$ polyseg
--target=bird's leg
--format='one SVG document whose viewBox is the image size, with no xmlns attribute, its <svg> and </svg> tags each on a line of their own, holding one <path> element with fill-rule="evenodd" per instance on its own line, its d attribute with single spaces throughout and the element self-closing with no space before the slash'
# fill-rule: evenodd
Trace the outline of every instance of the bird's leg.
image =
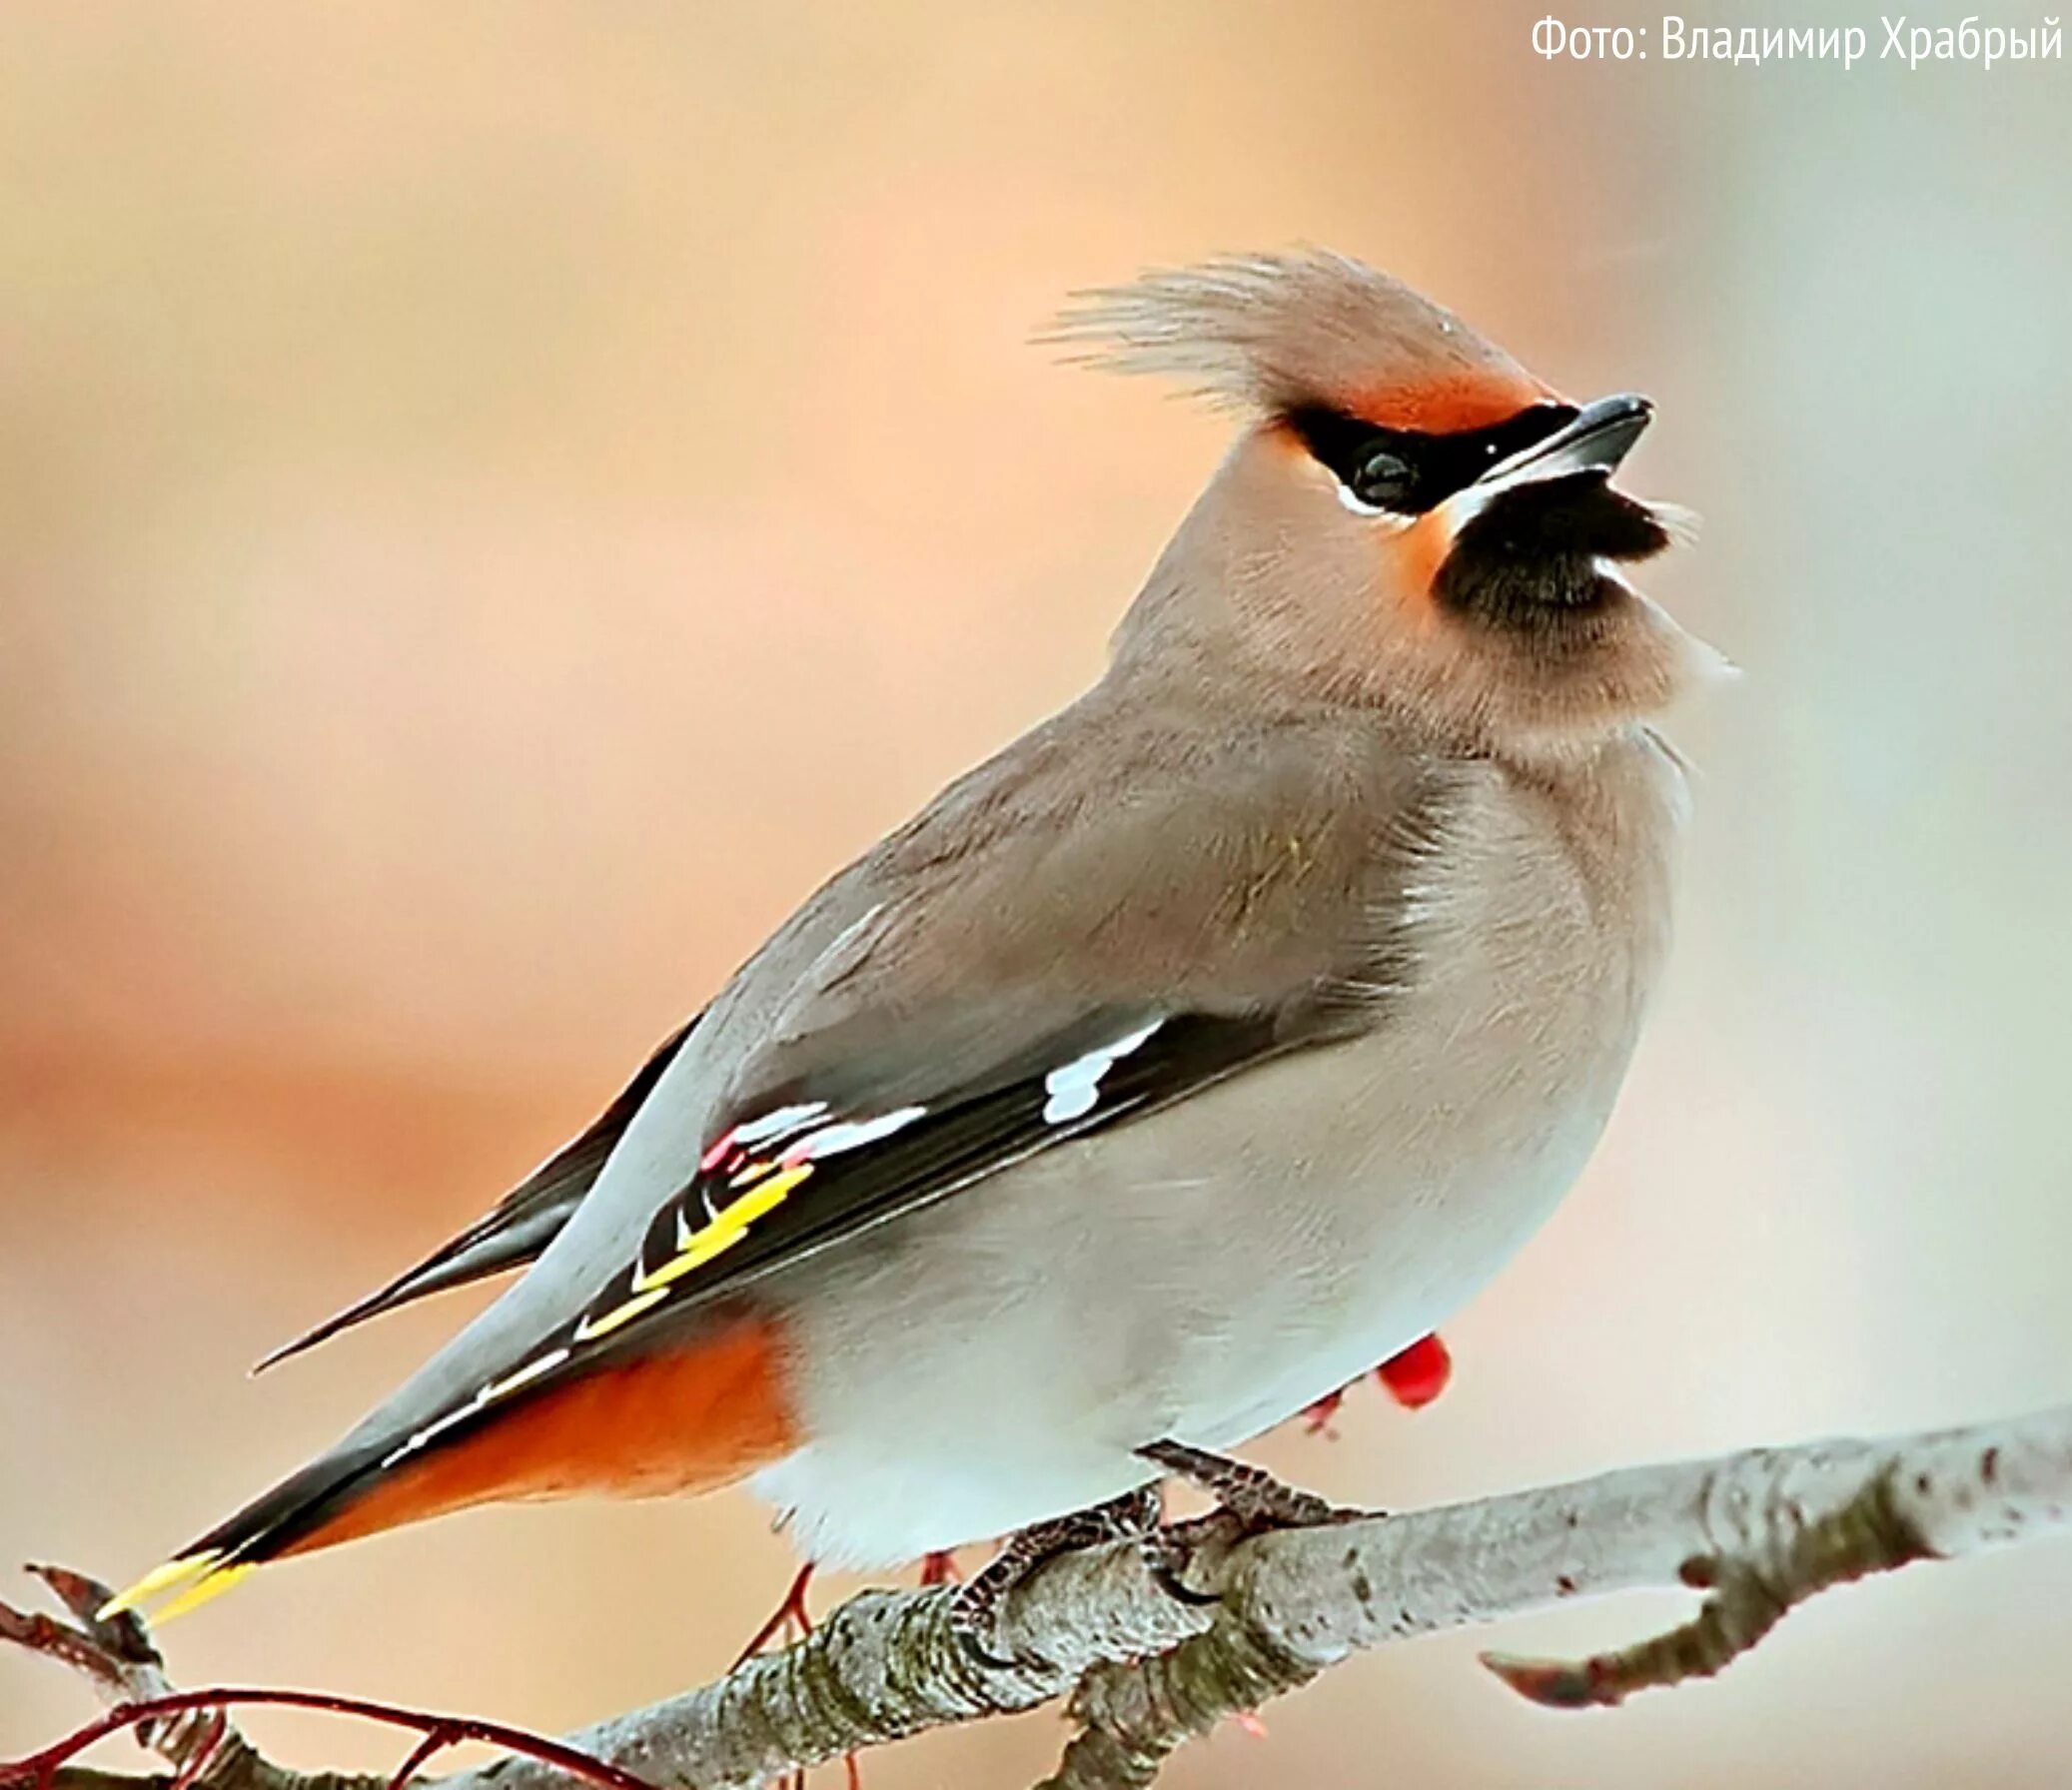
<svg viewBox="0 0 2072 1790">
<path fill-rule="evenodd" d="M 1311 1526 L 1376 1514 L 1335 1505 L 1320 1496 L 1286 1483 L 1260 1467 L 1168 1439 L 1137 1449 L 1140 1456 L 1213 1496 L 1226 1512 L 1248 1531 Z"/>
<path fill-rule="evenodd" d="M 960 1582 L 962 1576 L 957 1566 L 954 1550 L 935 1550 L 924 1555 L 918 1577 L 918 1584 L 925 1588 L 946 1585 Z"/>
<path fill-rule="evenodd" d="M 992 1648 L 1002 1604 L 1009 1593 L 1041 1566 L 1063 1554 L 1117 1540 L 1146 1538 L 1156 1533 L 1164 1510 L 1159 1486 L 1155 1482 L 1081 1511 L 1028 1526 L 1008 1537 L 994 1557 L 955 1592 L 949 1609 L 950 1626 L 964 1644 L 988 1664 L 1010 1668 L 1019 1662 L 1003 1658 Z"/>
<path fill-rule="evenodd" d="M 800 1567 L 779 1603 L 734 1661 L 735 1669 L 762 1650 L 765 1645 L 782 1632 L 795 1629 L 801 1637 L 810 1635 L 814 1626 L 805 1602 L 807 1588 L 816 1570 L 815 1564 L 809 1561 Z"/>
<path fill-rule="evenodd" d="M 1350 1390 L 1350 1381 L 1348 1386 L 1333 1390 L 1304 1408 L 1299 1414 L 1303 1418 L 1305 1434 L 1313 1435 L 1323 1434 L 1328 1440 L 1338 1440 L 1338 1432 L 1332 1425 Z"/>
</svg>

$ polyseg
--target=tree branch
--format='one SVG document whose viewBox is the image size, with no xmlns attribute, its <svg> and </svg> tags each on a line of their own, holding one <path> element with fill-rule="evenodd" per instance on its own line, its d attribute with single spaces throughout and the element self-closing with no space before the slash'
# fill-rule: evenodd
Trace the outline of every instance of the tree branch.
<svg viewBox="0 0 2072 1790">
<path fill-rule="evenodd" d="M 1436 1509 L 1243 1537 L 1221 1522 L 1191 1526 L 1179 1595 L 1126 1543 L 1064 1557 L 1029 1579 L 1005 1605 L 1002 1641 L 1031 1662 L 1007 1669 L 980 1663 L 949 1632 L 947 1590 L 859 1594 L 794 1647 L 746 1661 L 717 1682 L 584 1729 L 563 1745 L 649 1784 L 727 1790 L 931 1728 L 1019 1710 L 1065 1695 L 1078 1730 L 1045 1790 L 1098 1790 L 1147 1784 L 1184 1740 L 1304 1683 L 1354 1652 L 1411 1636 L 1502 1619 L 1561 1600 L 1678 1583 L 1706 1593 L 1692 1622 L 1628 1648 L 1571 1664 L 1489 1656 L 1487 1662 L 1514 1690 L 1557 1708 L 1614 1704 L 1636 1690 L 1710 1674 L 1762 1638 L 1792 1606 L 1828 1587 L 1925 1558 L 1951 1558 L 2061 1529 L 2072 1521 L 2072 1405 L 2017 1419 L 1876 1441 L 1833 1441 L 1652 1466 Z M 66 1661 L 117 1707 L 169 1690 L 157 1668 L 108 1663 L 122 1642 L 113 1625 L 69 1626 L 0 1608 L 0 1635 Z M 146 1738 L 202 1790 L 384 1790 L 389 1778 L 296 1773 L 263 1761 L 224 1723 L 226 1736 L 196 1767 L 193 1729 L 162 1725 Z M 444 1790 L 564 1790 L 567 1759 L 511 1756 L 443 1780 Z M 66 1766 L 53 1790 L 116 1790 L 139 1783 Z M 426 1731 L 464 1730 L 466 1719 L 425 1717 Z"/>
</svg>

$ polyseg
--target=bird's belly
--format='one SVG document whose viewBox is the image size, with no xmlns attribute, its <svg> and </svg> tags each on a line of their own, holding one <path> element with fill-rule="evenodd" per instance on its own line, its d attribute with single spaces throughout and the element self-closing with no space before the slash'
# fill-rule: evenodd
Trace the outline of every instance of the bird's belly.
<svg viewBox="0 0 2072 1790">
<path fill-rule="evenodd" d="M 875 1565 L 986 1537 L 1107 1498 L 1151 1476 L 1132 1450 L 1162 1436 L 1225 1449 L 1279 1422 L 1424 1335 L 1458 1309 L 1522 1245 L 1572 1183 L 1600 1132 L 1632 1043 L 1629 1004 L 1585 982 L 1536 1003 L 1494 984 L 1423 989 L 1391 1023 L 1358 1042 L 1253 1070 L 1177 1108 L 1039 1157 L 896 1225 L 836 1260 L 803 1268 L 772 1290 L 796 1342 L 798 1411 L 807 1446 L 757 1476 L 757 1490 L 791 1513 L 810 1556 Z"/>
</svg>

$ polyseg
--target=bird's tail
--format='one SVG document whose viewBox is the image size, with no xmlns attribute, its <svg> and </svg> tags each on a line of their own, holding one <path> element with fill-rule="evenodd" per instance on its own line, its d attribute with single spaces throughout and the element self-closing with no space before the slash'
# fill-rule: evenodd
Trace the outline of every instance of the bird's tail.
<svg viewBox="0 0 2072 1790">
<path fill-rule="evenodd" d="M 98 1613 L 103 1620 L 169 1593 L 171 1597 L 153 1613 L 158 1623 L 195 1609 L 231 1588 L 259 1565 L 282 1556 L 322 1525 L 325 1513 L 347 1497 L 368 1463 L 330 1454 L 295 1472 L 110 1600 Z"/>
<path fill-rule="evenodd" d="M 258 1566 L 480 1503 L 601 1492 L 621 1496 L 667 1495 L 723 1485 L 789 1452 L 799 1440 L 773 1330 L 768 1324 L 746 1319 L 567 1377 L 522 1384 L 524 1368 L 486 1383 L 498 1397 L 471 1396 L 412 1426 L 372 1423 L 256 1499 L 108 1602 L 101 1614 L 109 1616 L 171 1593 L 154 1618 L 160 1623 L 218 1596 Z"/>
</svg>

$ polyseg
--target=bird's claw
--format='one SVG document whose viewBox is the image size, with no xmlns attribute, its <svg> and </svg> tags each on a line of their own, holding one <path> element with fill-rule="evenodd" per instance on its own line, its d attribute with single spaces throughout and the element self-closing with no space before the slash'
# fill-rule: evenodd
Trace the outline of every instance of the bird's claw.
<svg viewBox="0 0 2072 1790">
<path fill-rule="evenodd" d="M 1228 1515 L 1246 1535 L 1284 1528 L 1314 1527 L 1363 1519 L 1382 1512 L 1333 1504 L 1319 1495 L 1286 1483 L 1258 1466 L 1167 1439 L 1140 1448 L 1139 1455 L 1212 1496 L 1219 1506 L 1218 1515 Z M 1182 1524 L 1167 1532 L 1184 1537 L 1194 1525 Z"/>
<path fill-rule="evenodd" d="M 1010 1536 L 990 1562 L 957 1588 L 949 1600 L 948 1621 L 952 1633 L 976 1661 L 991 1670 L 1017 1670 L 1033 1662 L 999 1650 L 999 1624 L 1008 1596 L 1041 1567 L 1063 1554 L 1124 1539 L 1155 1543 L 1163 1505 L 1157 1484 L 1151 1484 L 1079 1512 L 1033 1525 Z"/>
</svg>

